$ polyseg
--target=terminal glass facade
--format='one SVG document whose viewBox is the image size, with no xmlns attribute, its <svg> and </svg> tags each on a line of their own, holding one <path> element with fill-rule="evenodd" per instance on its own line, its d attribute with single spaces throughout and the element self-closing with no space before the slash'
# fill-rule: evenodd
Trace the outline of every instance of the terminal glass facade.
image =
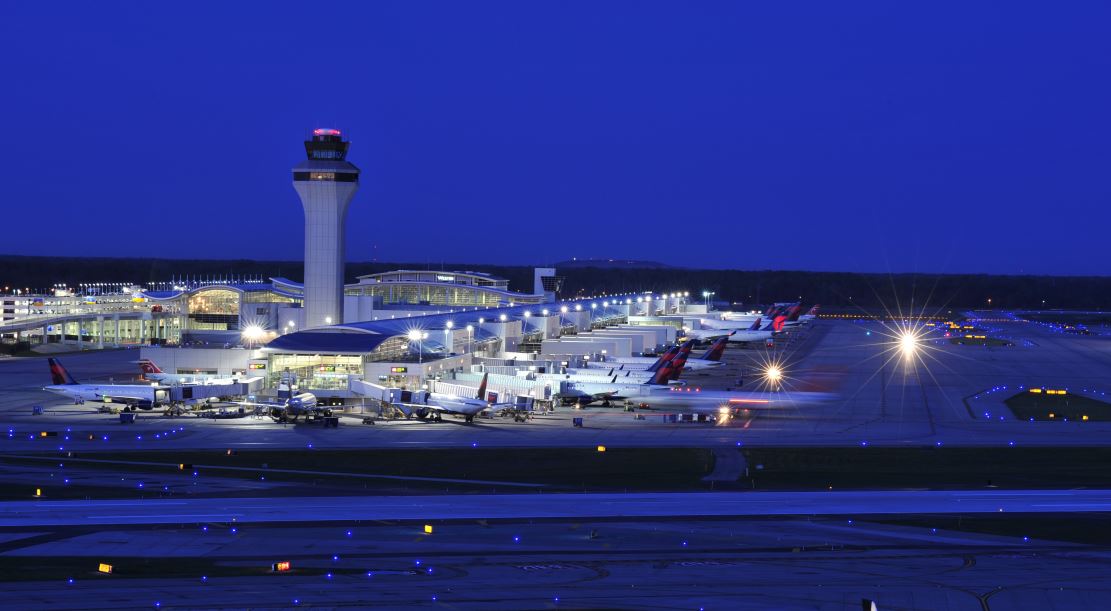
<svg viewBox="0 0 1111 611">
<path fill-rule="evenodd" d="M 243 297 L 243 301 L 249 303 L 295 303 L 301 300 L 296 299 L 283 295 L 279 294 L 273 291 L 247 291 Z"/>
<path fill-rule="evenodd" d="M 426 303 L 432 305 L 457 306 L 482 306 L 493 307 L 503 303 L 513 302 L 520 303 L 539 303 L 541 299 L 530 295 L 511 295 L 483 289 L 479 287 L 449 286 L 430 284 L 383 284 L 348 288 L 345 294 L 380 297 L 383 304 L 411 304 Z"/>
<path fill-rule="evenodd" d="M 240 293 L 234 290 L 224 289 L 210 289 L 196 292 L 188 298 L 188 330 L 203 330 L 222 331 L 237 330 L 239 326 Z"/>
<path fill-rule="evenodd" d="M 348 376 L 353 375 L 361 377 L 363 373 L 362 357 L 358 355 L 322 355 L 277 354 L 270 356 L 268 382 L 269 387 L 275 387 L 283 371 L 288 370 L 296 375 L 301 389 L 347 390 L 348 386 Z"/>
</svg>

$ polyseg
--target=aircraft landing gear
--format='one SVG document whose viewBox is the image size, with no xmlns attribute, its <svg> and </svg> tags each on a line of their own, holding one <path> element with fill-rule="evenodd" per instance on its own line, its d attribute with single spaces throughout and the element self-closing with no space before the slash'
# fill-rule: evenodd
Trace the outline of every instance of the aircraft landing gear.
<svg viewBox="0 0 1111 611">
<path fill-rule="evenodd" d="M 466 415 L 464 418 L 465 423 L 473 423 L 474 421 L 475 416 L 473 415 Z"/>
</svg>

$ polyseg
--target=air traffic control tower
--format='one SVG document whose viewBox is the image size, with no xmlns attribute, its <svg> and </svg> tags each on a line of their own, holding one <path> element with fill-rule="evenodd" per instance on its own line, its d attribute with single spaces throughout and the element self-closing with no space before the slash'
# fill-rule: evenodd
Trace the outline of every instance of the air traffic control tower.
<svg viewBox="0 0 1111 611">
<path fill-rule="evenodd" d="M 345 160 L 349 143 L 343 140 L 339 131 L 332 129 L 315 129 L 311 140 L 304 142 L 308 160 L 293 167 L 293 184 L 302 201 L 305 217 L 304 294 L 304 327 L 309 328 L 342 323 L 345 253 L 346 218 L 348 206 L 358 186 L 359 169 Z"/>
</svg>

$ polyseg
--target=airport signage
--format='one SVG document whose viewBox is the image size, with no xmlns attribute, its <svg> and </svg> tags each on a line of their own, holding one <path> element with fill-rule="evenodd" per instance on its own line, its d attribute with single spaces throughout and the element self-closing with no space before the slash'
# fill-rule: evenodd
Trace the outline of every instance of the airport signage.
<svg viewBox="0 0 1111 611">
<path fill-rule="evenodd" d="M 249 365 L 249 369 L 254 370 L 265 370 L 266 368 L 266 363 L 250 363 Z"/>
<path fill-rule="evenodd" d="M 407 367 L 391 367 L 390 372 L 395 374 L 406 373 L 407 373 Z"/>
</svg>

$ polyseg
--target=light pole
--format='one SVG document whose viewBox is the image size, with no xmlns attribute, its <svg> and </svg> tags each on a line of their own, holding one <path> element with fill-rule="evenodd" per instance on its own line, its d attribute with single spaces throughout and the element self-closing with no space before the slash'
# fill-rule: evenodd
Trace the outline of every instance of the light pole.
<svg viewBox="0 0 1111 611">
<path fill-rule="evenodd" d="M 468 353 L 473 353 L 473 333 L 474 327 L 469 324 L 465 327 L 468 334 Z"/>
</svg>

